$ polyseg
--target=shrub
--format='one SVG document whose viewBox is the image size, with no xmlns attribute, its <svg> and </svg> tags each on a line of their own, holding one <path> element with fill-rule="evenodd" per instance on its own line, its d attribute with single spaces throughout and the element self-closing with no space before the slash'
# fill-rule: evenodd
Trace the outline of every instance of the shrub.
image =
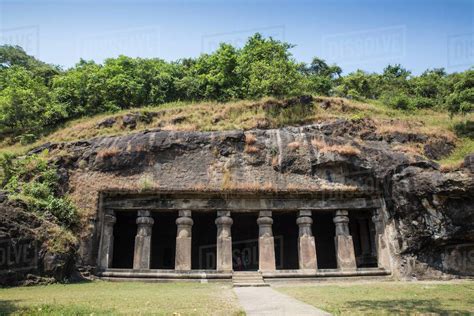
<svg viewBox="0 0 474 316">
<path fill-rule="evenodd" d="M 69 199 L 59 194 L 59 178 L 55 167 L 48 164 L 46 157 L 46 153 L 39 155 L 33 155 L 20 159 L 16 159 L 11 155 L 3 155 L 0 161 L 3 177 L 2 188 L 9 193 L 9 198 L 20 200 L 26 204 L 29 210 L 40 213 L 50 213 L 57 219 L 60 224 L 66 227 L 72 227 L 78 223 L 78 215 L 75 207 Z"/>
</svg>

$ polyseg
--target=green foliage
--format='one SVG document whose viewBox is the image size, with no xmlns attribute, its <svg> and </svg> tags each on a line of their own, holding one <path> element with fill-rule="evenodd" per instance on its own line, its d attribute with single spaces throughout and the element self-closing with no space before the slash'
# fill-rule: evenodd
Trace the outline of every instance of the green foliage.
<svg viewBox="0 0 474 316">
<path fill-rule="evenodd" d="M 64 118 L 65 114 L 64 110 L 61 104 L 52 102 L 48 89 L 39 77 L 35 77 L 33 73 L 20 66 L 13 66 L 1 71 L 0 92 L 0 134 L 11 134 L 18 135 L 26 133 L 31 134 L 36 134 L 43 128 L 56 124 Z"/>
<path fill-rule="evenodd" d="M 473 121 L 468 120 L 454 125 L 454 130 L 456 134 L 460 137 L 467 137 L 474 140 L 474 121 Z"/>
<path fill-rule="evenodd" d="M 21 159 L 17 159 L 12 155 L 4 154 L 0 159 L 0 166 L 2 170 L 2 189 L 9 193 L 10 198 L 23 201 L 31 211 L 42 213 L 48 212 L 57 218 L 58 222 L 66 227 L 71 227 L 78 223 L 78 216 L 75 207 L 71 201 L 65 197 L 59 195 L 59 178 L 56 169 L 48 164 L 45 154 L 39 155 L 31 155 Z"/>
<path fill-rule="evenodd" d="M 8 138 L 12 142 L 30 143 L 71 119 L 130 108 L 153 106 L 176 101 L 226 101 L 236 99 L 249 99 L 271 96 L 279 98 L 305 93 L 332 96 L 340 96 L 358 100 L 380 100 L 393 108 L 407 111 L 430 108 L 449 111 L 452 115 L 472 112 L 474 105 L 474 69 L 449 75 L 442 69 L 431 69 L 416 77 L 400 65 L 388 65 L 381 74 L 364 72 L 360 69 L 341 77 L 342 69 L 316 57 L 309 64 L 297 63 L 289 52 L 293 46 L 287 43 L 264 37 L 258 33 L 248 39 L 243 48 L 236 48 L 228 44 L 221 44 L 214 53 L 169 62 L 156 58 L 151 59 L 133 58 L 122 56 L 108 59 L 102 64 L 81 60 L 77 65 L 65 71 L 56 66 L 47 64 L 27 55 L 20 47 L 0 46 L 0 142 Z"/>
<path fill-rule="evenodd" d="M 448 109 L 451 114 L 465 114 L 474 111 L 474 68 L 463 73 L 455 74 L 452 78 L 452 84 L 453 88 L 451 93 L 447 97 L 447 101 Z"/>
</svg>

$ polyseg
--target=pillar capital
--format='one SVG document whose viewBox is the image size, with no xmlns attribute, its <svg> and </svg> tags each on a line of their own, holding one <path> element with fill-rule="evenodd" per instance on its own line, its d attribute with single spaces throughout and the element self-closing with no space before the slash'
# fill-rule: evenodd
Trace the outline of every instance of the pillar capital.
<svg viewBox="0 0 474 316">
<path fill-rule="evenodd" d="M 192 226 L 194 223 L 193 219 L 190 217 L 178 217 L 176 220 L 176 225 L 179 226 Z"/>
<path fill-rule="evenodd" d="M 142 226 L 152 226 L 154 223 L 154 219 L 152 217 L 148 217 L 140 216 L 142 217 L 137 217 L 136 222 L 136 223 L 139 227 Z"/>
<path fill-rule="evenodd" d="M 111 225 L 113 226 L 116 222 L 117 220 L 115 215 L 109 213 L 104 215 L 104 223 L 107 225 Z"/>
<path fill-rule="evenodd" d="M 216 218 L 215 223 L 218 226 L 222 226 L 226 227 L 227 226 L 231 226 L 233 223 L 233 219 L 229 216 L 221 216 Z"/>
<path fill-rule="evenodd" d="M 336 227 L 336 235 L 350 236 L 349 227 L 349 222 L 348 211 L 342 210 L 340 211 L 336 211 L 333 221 L 335 223 Z"/>
</svg>

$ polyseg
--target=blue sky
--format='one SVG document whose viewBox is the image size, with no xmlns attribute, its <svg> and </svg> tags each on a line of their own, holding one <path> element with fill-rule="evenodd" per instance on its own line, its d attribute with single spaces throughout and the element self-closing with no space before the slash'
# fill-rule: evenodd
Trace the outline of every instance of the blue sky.
<svg viewBox="0 0 474 316">
<path fill-rule="evenodd" d="M 400 63 L 417 74 L 428 68 L 445 67 L 450 72 L 464 70 L 474 65 L 474 0 L 416 1 L 361 0 L 327 1 L 271 1 L 267 0 L 245 1 L 204 0 L 182 1 L 67 1 L 0 1 L 0 43 L 19 44 L 32 54 L 47 62 L 69 67 L 75 64 L 80 58 L 91 59 L 102 62 L 104 58 L 125 54 L 130 56 L 159 57 L 168 60 L 175 60 L 184 57 L 194 57 L 204 52 L 211 52 L 221 40 L 241 46 L 247 37 L 256 32 L 295 44 L 292 54 L 299 61 L 309 62 L 314 55 L 341 66 L 345 73 L 358 69 L 380 72 L 388 63 Z"/>
</svg>

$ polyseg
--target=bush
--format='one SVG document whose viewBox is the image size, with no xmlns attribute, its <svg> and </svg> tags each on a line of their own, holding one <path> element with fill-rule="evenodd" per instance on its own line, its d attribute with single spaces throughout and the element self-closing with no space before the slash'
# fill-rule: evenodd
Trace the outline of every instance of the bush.
<svg viewBox="0 0 474 316">
<path fill-rule="evenodd" d="M 454 130 L 457 136 L 462 137 L 467 137 L 473 139 L 474 139 L 474 121 L 468 121 L 470 120 L 467 121 L 458 123 L 454 125 Z"/>
<path fill-rule="evenodd" d="M 2 182 L 2 188 L 8 192 L 10 198 L 23 201 L 27 206 L 29 210 L 40 213 L 50 213 L 57 219 L 60 224 L 66 227 L 72 227 L 78 223 L 78 215 L 75 207 L 71 201 L 66 197 L 59 195 L 59 179 L 55 167 L 50 165 L 45 157 L 47 153 L 40 155 L 32 155 L 22 159 L 16 159 L 11 155 L 3 155 L 0 159 L 0 165 L 3 177 Z"/>
<path fill-rule="evenodd" d="M 414 107 L 412 102 L 408 96 L 401 94 L 400 95 L 390 96 L 384 96 L 383 98 L 388 105 L 393 108 L 398 110 L 409 111 L 414 109 L 416 107 Z"/>
</svg>

